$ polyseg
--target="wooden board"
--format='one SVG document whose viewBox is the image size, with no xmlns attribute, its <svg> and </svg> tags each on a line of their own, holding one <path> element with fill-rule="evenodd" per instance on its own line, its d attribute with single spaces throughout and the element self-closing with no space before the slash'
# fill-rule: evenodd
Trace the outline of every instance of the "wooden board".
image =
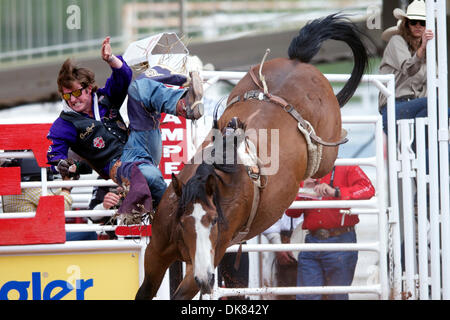
<svg viewBox="0 0 450 320">
<path fill-rule="evenodd" d="M 64 205 L 64 196 L 41 196 L 37 209 L 36 216 L 33 218 L 0 219 L 0 245 L 22 245 L 41 244 L 64 243 L 66 237 L 65 228 Z"/>
<path fill-rule="evenodd" d="M 40 167 L 48 167 L 46 155 L 51 143 L 46 137 L 52 124 L 50 123 L 46 123 L 42 124 L 4 124 L 0 125 L 0 150 L 4 150 L 8 151 L 15 150 L 32 150 L 37 162 Z"/>
<path fill-rule="evenodd" d="M 32 218 L 24 218 L 0 219 L 0 245 L 15 245 L 38 244 L 64 243 L 66 236 L 65 231 L 64 196 L 41 196 L 36 211 L 36 216 Z M 47 161 L 46 154 L 50 145 L 50 141 L 46 137 L 51 124 L 24 124 L 0 125 L 0 150 L 32 150 L 40 167 L 47 167 Z M 21 182 L 20 167 L 7 167 L 5 168 L 0 168 L 0 195 L 14 195 L 21 194 Z"/>
<path fill-rule="evenodd" d="M 21 172 L 20 167 L 9 167 L 5 168 L 0 168 L 0 195 L 17 195 L 21 194 L 21 188 L 20 184 L 21 180 Z"/>
</svg>

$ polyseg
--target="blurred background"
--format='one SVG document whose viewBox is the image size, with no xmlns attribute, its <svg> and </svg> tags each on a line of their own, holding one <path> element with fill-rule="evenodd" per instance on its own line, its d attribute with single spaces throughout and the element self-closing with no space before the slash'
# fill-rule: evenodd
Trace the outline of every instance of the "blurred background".
<svg viewBox="0 0 450 320">
<path fill-rule="evenodd" d="M 29 103 L 55 101 L 58 97 L 56 91 L 56 76 L 62 61 L 69 57 L 74 57 L 82 64 L 94 70 L 100 86 L 106 79 L 110 72 L 99 57 L 99 48 L 105 36 L 110 35 L 114 54 L 122 54 L 130 42 L 163 32 L 176 32 L 193 55 L 197 55 L 205 64 L 212 64 L 216 70 L 238 70 L 247 71 L 250 65 L 259 63 L 266 47 L 272 50 L 271 57 L 286 56 L 287 47 L 291 39 L 308 20 L 337 12 L 348 14 L 372 39 L 371 53 L 375 58 L 381 54 L 384 44 L 380 39 L 381 30 L 394 24 L 392 9 L 396 7 L 405 7 L 408 1 L 358 0 L 285 0 L 281 1 L 267 0 L 0 0 L 0 77 L 2 85 L 0 89 L 0 109 Z M 351 60 L 351 54 L 343 44 L 329 42 L 313 62 L 319 63 Z M 324 67 L 326 72 L 340 73 L 350 71 L 351 61 L 348 65 Z"/>
</svg>

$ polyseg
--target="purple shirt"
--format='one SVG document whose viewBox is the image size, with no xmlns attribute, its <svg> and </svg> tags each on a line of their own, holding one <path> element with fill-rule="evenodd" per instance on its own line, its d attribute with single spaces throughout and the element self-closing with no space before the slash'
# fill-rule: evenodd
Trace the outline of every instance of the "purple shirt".
<svg viewBox="0 0 450 320">
<path fill-rule="evenodd" d="M 49 131 L 47 138 L 51 140 L 52 142 L 47 154 L 47 159 L 50 164 L 54 164 L 60 160 L 68 158 L 68 154 L 69 146 L 77 142 L 77 131 L 74 125 L 70 122 L 58 117 L 54 122 Z M 120 55 L 117 57 L 123 62 L 123 66 L 120 69 L 112 68 L 112 73 L 106 82 L 105 87 L 97 90 L 97 94 L 99 97 L 103 95 L 107 96 L 112 105 L 121 107 L 127 95 L 127 90 L 132 78 L 132 71 Z M 101 98 L 98 104 L 101 119 L 107 112 L 108 108 L 101 103 Z M 83 113 L 83 116 L 88 117 L 88 115 Z"/>
</svg>

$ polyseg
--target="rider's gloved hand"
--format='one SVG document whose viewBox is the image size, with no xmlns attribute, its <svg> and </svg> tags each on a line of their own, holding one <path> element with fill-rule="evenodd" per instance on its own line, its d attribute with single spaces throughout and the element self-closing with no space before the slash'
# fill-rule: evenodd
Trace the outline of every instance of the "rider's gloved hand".
<svg viewBox="0 0 450 320">
<path fill-rule="evenodd" d="M 61 174 L 62 178 L 71 178 L 77 181 L 80 177 L 78 170 L 78 166 L 76 162 L 74 160 L 70 159 L 59 160 L 57 167 L 56 166 L 57 171 Z"/>
</svg>

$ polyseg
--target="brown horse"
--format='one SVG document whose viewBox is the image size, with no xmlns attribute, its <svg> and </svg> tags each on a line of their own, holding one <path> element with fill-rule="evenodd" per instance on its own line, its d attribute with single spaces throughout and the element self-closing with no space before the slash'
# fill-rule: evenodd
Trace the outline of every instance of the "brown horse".
<svg viewBox="0 0 450 320">
<path fill-rule="evenodd" d="M 176 260 L 186 261 L 187 265 L 185 277 L 174 294 L 173 299 L 191 299 L 197 292 L 208 293 L 212 288 L 214 271 L 228 247 L 256 236 L 277 221 L 295 199 L 300 182 L 310 175 L 320 178 L 330 171 L 337 156 L 338 144 L 342 142 L 340 108 L 351 98 L 359 83 L 368 61 L 366 51 L 356 27 L 343 16 L 331 15 L 307 24 L 292 41 L 288 51 L 289 58 L 277 58 L 255 67 L 238 83 L 229 96 L 228 105 L 220 119 L 215 122 L 215 129 L 205 141 L 202 150 L 181 171 L 168 188 L 159 205 L 152 226 L 152 239 L 146 250 L 145 263 L 145 279 L 136 295 L 136 299 L 151 298 L 156 294 L 167 268 Z M 341 40 L 347 43 L 353 52 L 355 63 L 350 79 L 336 97 L 329 82 L 317 69 L 308 63 L 327 39 Z M 311 150 L 308 146 L 308 140 L 323 147 L 311 172 Z M 298 128 L 307 121 L 307 131 L 315 130 L 311 135 L 303 135 Z M 216 133 L 232 132 L 231 135 L 220 136 Z M 233 156 L 228 158 L 229 150 Z"/>
</svg>

